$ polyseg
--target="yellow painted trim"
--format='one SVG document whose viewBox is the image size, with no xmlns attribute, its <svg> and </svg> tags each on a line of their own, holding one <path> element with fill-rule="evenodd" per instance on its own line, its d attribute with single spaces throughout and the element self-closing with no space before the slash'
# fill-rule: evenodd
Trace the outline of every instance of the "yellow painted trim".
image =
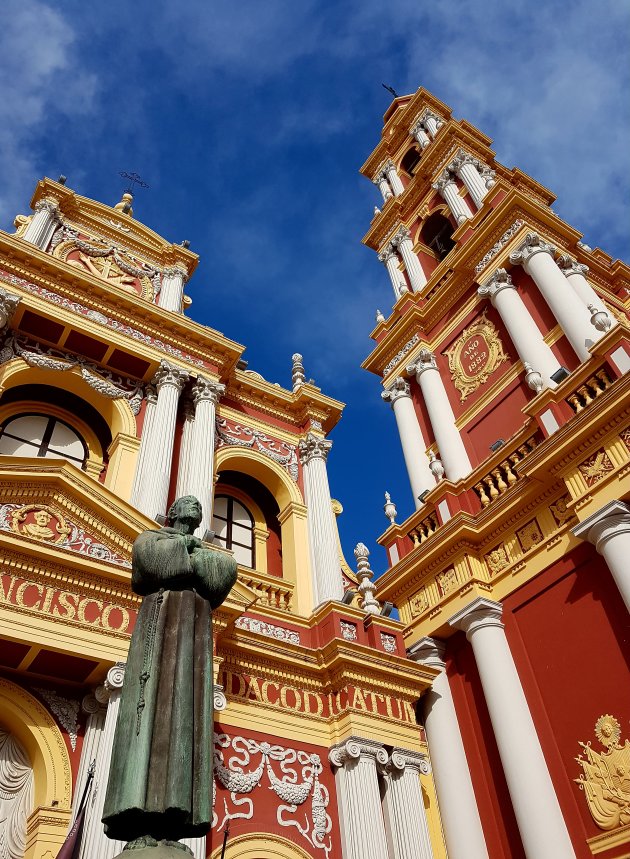
<svg viewBox="0 0 630 859">
<path fill-rule="evenodd" d="M 294 843 L 274 834 L 268 833 L 254 833 L 240 836 L 229 840 L 225 854 L 225 859 L 271 859 L 311 859 L 311 855 Z M 218 859 L 221 855 L 222 846 L 220 843 L 211 854 L 211 859 Z M 216 837 L 222 839 L 223 833 L 216 833 Z"/>
</svg>

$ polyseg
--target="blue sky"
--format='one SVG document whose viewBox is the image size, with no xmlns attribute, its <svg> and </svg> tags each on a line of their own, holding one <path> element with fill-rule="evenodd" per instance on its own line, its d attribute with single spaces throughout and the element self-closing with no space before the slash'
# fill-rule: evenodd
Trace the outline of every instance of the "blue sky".
<svg viewBox="0 0 630 859">
<path fill-rule="evenodd" d="M 348 561 L 359 539 L 371 548 L 374 571 L 383 571 L 384 554 L 373 542 L 386 524 L 382 511 L 384 489 L 390 490 L 403 519 L 413 508 L 391 409 L 380 402 L 378 380 L 358 368 L 370 349 L 375 309 L 390 310 L 393 295 L 385 269 L 361 243 L 379 194 L 357 171 L 379 138 L 382 118 L 391 98 L 380 85 L 387 82 L 403 95 L 423 85 L 494 139 L 498 159 L 527 171 L 558 195 L 555 212 L 585 233 L 585 241 L 627 260 L 630 225 L 630 66 L 627 61 L 630 7 L 625 0 L 552 0 L 535 5 L 494 0 L 391 1 L 239 0 L 90 3 L 73 0 L 4 0 L 0 7 L 0 226 L 10 230 L 14 213 L 26 211 L 33 187 L 39 176 L 65 174 L 76 192 L 114 204 L 123 190 L 118 170 L 139 171 L 152 187 L 136 196 L 135 216 L 174 242 L 187 238 L 202 260 L 188 290 L 194 302 L 190 315 L 246 345 L 249 366 L 270 380 L 289 385 L 291 353 L 303 352 L 307 371 L 326 392 L 349 404 L 335 433 L 329 468 L 332 492 L 346 507 L 339 524 Z"/>
</svg>

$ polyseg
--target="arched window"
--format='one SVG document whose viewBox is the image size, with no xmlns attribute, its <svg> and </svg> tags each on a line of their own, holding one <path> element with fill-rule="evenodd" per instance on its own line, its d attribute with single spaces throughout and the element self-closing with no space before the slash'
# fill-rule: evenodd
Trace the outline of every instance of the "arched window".
<svg viewBox="0 0 630 859">
<path fill-rule="evenodd" d="M 446 256 L 455 245 L 451 237 L 454 230 L 449 220 L 442 213 L 437 212 L 430 216 L 424 224 L 421 230 L 421 239 L 423 243 L 433 250 L 439 260 L 443 260 Z"/>
<path fill-rule="evenodd" d="M 419 151 L 415 147 L 411 147 L 407 152 L 402 159 L 400 165 L 402 170 L 407 173 L 411 177 L 413 177 L 416 169 L 420 161 L 421 156 Z"/>
<path fill-rule="evenodd" d="M 0 455 L 55 458 L 67 459 L 83 467 L 87 457 L 87 447 L 82 437 L 70 425 L 58 418 L 43 414 L 30 413 L 9 417 L 0 428 Z"/>
<path fill-rule="evenodd" d="M 215 496 L 212 529 L 215 533 L 215 540 L 228 549 L 232 550 L 237 563 L 247 567 L 254 568 L 254 520 L 248 509 L 240 502 L 230 496 L 219 495 Z"/>
</svg>

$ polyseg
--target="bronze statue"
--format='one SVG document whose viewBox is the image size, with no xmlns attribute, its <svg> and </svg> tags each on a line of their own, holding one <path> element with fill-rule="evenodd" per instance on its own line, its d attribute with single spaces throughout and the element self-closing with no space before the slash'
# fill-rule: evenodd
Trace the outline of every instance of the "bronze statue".
<svg viewBox="0 0 630 859">
<path fill-rule="evenodd" d="M 201 520 L 201 506 L 197 499 L 189 495 L 176 500 L 168 512 L 169 527 L 142 532 L 134 542 L 132 560 L 132 589 L 144 597 L 130 644 L 103 815 L 107 837 L 130 842 L 125 850 L 156 846 L 157 842 L 166 842 L 174 848 L 181 838 L 200 837 L 209 831 L 212 813 L 212 755 L 213 721 L 211 611 L 224 601 L 236 580 L 237 563 L 231 557 L 203 546 L 201 541 L 193 535 Z"/>
</svg>

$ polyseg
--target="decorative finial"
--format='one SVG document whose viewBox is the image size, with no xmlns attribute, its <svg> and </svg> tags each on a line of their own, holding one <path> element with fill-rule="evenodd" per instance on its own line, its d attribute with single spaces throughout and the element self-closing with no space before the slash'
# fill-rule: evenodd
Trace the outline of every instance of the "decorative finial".
<svg viewBox="0 0 630 859">
<path fill-rule="evenodd" d="M 381 214 L 381 209 L 378 208 L 378 206 L 374 206 L 374 216 Z"/>
<path fill-rule="evenodd" d="M 377 588 L 372 580 L 373 574 L 369 562 L 369 549 L 362 543 L 358 543 L 354 550 L 354 554 L 357 561 L 357 576 L 359 580 L 358 590 L 361 599 L 360 606 L 367 614 L 380 614 L 381 607 L 374 595 Z"/>
<path fill-rule="evenodd" d="M 130 192 L 126 191 L 122 195 L 120 202 L 115 205 L 114 208 L 116 210 L 131 217 L 133 216 L 133 211 L 132 207 L 133 197 Z"/>
<path fill-rule="evenodd" d="M 300 387 L 305 384 L 306 380 L 304 372 L 303 357 L 300 353 L 296 353 L 292 355 L 292 388 L 293 392 L 297 392 Z"/>
<path fill-rule="evenodd" d="M 431 451 L 429 453 L 429 468 L 435 479 L 437 484 L 443 479 L 445 474 L 445 470 L 443 465 L 440 459 Z"/>
<path fill-rule="evenodd" d="M 380 309 L 377 309 L 376 314 L 376 320 L 377 324 L 381 323 L 385 321 L 385 318 Z"/>
<path fill-rule="evenodd" d="M 525 379 L 528 386 L 537 394 L 541 392 L 544 386 L 544 381 L 540 373 L 534 370 L 531 364 L 525 361 L 524 360 Z"/>
<path fill-rule="evenodd" d="M 385 492 L 385 499 L 384 512 L 386 516 L 389 520 L 391 525 L 395 525 L 395 518 L 397 515 L 397 510 L 395 504 L 391 501 L 391 497 L 389 492 Z"/>
<path fill-rule="evenodd" d="M 149 188 L 149 185 L 135 172 L 130 173 L 122 171 L 118 173 L 121 177 L 129 180 L 129 185 L 122 194 L 121 201 L 113 207 L 118 211 L 131 217 L 133 216 L 133 211 L 131 205 L 133 201 L 134 184 L 141 188 Z"/>
<path fill-rule="evenodd" d="M 593 304 L 589 304 L 588 309 L 591 314 L 590 322 L 599 331 L 604 332 L 608 331 L 612 326 L 612 320 L 610 316 L 607 312 L 600 310 Z"/>
</svg>

